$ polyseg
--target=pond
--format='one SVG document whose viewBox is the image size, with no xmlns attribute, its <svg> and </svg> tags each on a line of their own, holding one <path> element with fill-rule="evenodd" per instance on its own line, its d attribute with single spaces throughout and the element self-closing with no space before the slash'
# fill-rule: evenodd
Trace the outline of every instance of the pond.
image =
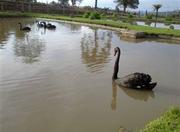
<svg viewBox="0 0 180 132">
<path fill-rule="evenodd" d="M 156 25 L 156 27 L 161 28 L 169 28 L 170 25 L 173 25 L 174 27 L 174 29 L 176 29 L 180 30 L 180 24 L 171 24 L 161 23 L 157 22 Z M 147 22 L 139 21 L 134 22 L 138 25 L 148 26 L 155 27 L 155 22 Z"/>
<path fill-rule="evenodd" d="M 51 21 L 56 26 L 56 30 L 46 30 L 37 27 L 35 19 L 9 19 L 0 19 L 0 113 L 0 131 L 5 132 L 67 132 L 117 132 L 121 127 L 130 131 L 142 128 L 145 124 L 159 116 L 172 105 L 180 105 L 180 51 L 180 45 L 173 42 L 166 42 L 151 40 L 144 40 L 135 42 L 121 39 L 119 34 L 113 31 L 55 21 Z M 115 59 L 114 54 L 114 48 L 118 46 L 122 49 L 121 55 L 119 76 L 123 76 L 135 72 L 143 72 L 151 74 L 153 80 L 158 82 L 157 87 L 152 91 L 138 91 L 119 87 L 112 83 L 112 76 Z M 32 31 L 28 32 L 19 31 L 18 22 L 31 26 Z"/>
</svg>

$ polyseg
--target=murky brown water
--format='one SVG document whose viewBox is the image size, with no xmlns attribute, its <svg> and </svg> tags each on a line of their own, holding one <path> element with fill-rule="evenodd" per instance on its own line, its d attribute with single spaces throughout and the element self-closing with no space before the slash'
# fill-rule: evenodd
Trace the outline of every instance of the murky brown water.
<svg viewBox="0 0 180 132">
<path fill-rule="evenodd" d="M 112 31 L 77 25 L 68 24 L 60 22 L 53 22 L 57 27 L 56 31 L 38 29 L 34 20 L 28 19 L 0 19 L 0 131 L 3 132 L 92 132 L 118 132 L 120 126 L 131 131 L 142 127 L 151 120 L 156 118 L 170 106 L 175 105 L 180 105 L 180 45 L 171 43 L 153 41 L 129 42 L 121 39 L 117 33 Z M 113 67 L 115 59 L 113 55 L 113 49 L 117 46 L 121 47 L 122 52 L 119 77 L 136 71 L 146 72 L 152 75 L 154 81 L 158 81 L 158 86 L 152 91 L 137 91 L 118 87 L 112 83 L 111 76 L 112 78 Z M 19 21 L 29 24 L 32 28 L 32 32 L 26 33 L 20 31 L 17 24 Z"/>
</svg>

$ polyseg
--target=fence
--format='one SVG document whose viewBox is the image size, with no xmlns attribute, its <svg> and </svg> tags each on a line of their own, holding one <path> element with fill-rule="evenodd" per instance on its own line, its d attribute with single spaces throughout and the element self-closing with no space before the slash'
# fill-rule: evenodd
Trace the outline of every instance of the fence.
<svg viewBox="0 0 180 132">
<path fill-rule="evenodd" d="M 85 12 L 85 10 L 77 7 L 68 6 L 64 6 L 60 4 L 52 4 L 38 3 L 22 2 L 16 2 L 4 1 L 0 1 L 0 11 L 15 11 L 28 12 L 45 13 L 49 13 L 66 14 L 81 14 Z"/>
</svg>

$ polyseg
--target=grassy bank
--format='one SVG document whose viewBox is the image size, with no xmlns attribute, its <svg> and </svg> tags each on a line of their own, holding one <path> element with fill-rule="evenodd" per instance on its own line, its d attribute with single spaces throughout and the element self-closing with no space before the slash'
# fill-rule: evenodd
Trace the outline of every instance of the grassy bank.
<svg viewBox="0 0 180 132">
<path fill-rule="evenodd" d="M 0 17 L 31 17 L 42 18 L 55 19 L 60 20 L 71 21 L 83 23 L 96 24 L 100 25 L 113 27 L 120 28 L 125 28 L 131 30 L 142 31 L 148 34 L 166 35 L 180 37 L 180 30 L 175 30 L 162 28 L 146 27 L 148 26 L 132 25 L 127 23 L 115 21 L 101 20 L 91 20 L 87 18 L 77 17 L 62 16 L 58 15 L 51 14 L 51 15 L 46 14 L 32 13 L 14 13 L 0 12 Z"/>
<path fill-rule="evenodd" d="M 28 13 L 14 12 L 0 12 L 0 18 L 11 18 L 24 17 L 32 17 L 33 14 L 32 13 Z"/>
<path fill-rule="evenodd" d="M 144 129 L 139 132 L 180 132 L 180 107 L 174 107 L 170 109 L 159 118 L 151 122 L 147 125 L 146 125 Z"/>
</svg>

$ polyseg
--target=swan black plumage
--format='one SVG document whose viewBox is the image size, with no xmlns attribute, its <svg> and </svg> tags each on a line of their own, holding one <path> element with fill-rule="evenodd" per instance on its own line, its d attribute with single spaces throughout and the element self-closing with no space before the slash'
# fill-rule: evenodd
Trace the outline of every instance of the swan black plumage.
<svg viewBox="0 0 180 132">
<path fill-rule="evenodd" d="M 20 30 L 27 31 L 31 31 L 31 28 L 26 26 L 27 27 L 22 27 L 22 24 L 21 23 L 17 23 L 20 25 Z"/>
<path fill-rule="evenodd" d="M 56 26 L 50 23 L 46 24 L 46 22 L 41 22 L 44 24 L 44 28 L 51 29 L 56 29 Z"/>
<path fill-rule="evenodd" d="M 117 56 L 114 67 L 114 71 L 112 79 L 119 85 L 127 88 L 140 89 L 144 89 L 151 90 L 158 84 L 155 82 L 152 83 L 151 80 L 152 80 L 150 75 L 149 74 L 141 73 L 135 72 L 137 73 L 130 74 L 124 77 L 120 78 L 118 78 L 117 73 L 118 75 L 119 68 L 119 64 L 120 54 L 121 52 L 119 47 L 116 47 L 114 50 L 114 55 L 115 57 L 117 53 Z"/>
<path fill-rule="evenodd" d="M 41 28 L 41 27 L 45 27 L 44 26 L 43 22 L 36 21 L 37 25 L 37 26 Z"/>
</svg>

